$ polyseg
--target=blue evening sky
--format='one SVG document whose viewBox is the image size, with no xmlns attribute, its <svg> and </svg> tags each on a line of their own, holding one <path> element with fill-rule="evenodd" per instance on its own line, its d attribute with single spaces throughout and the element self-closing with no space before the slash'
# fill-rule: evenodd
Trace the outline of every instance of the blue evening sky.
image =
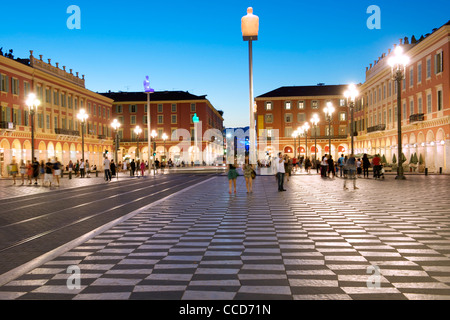
<svg viewBox="0 0 450 320">
<path fill-rule="evenodd" d="M 86 87 L 93 91 L 142 91 L 144 78 L 148 74 L 154 90 L 180 90 L 207 96 L 215 108 L 224 111 L 225 127 L 247 126 L 249 121 L 248 44 L 241 39 L 241 19 L 246 13 L 247 7 L 252 6 L 260 19 L 259 40 L 253 43 L 254 81 L 254 94 L 257 96 L 282 86 L 300 85 L 360 83 L 364 81 L 365 68 L 401 38 L 414 35 L 418 38 L 450 20 L 450 0 L 335 0 L 309 1 L 303 0 L 287 1 L 249 0 L 133 1 L 74 0 L 40 1 L 0 1 L 0 45 L 4 52 L 12 48 L 16 57 L 27 58 L 31 49 L 35 56 L 42 54 L 46 62 L 48 58 L 86 76 Z M 78 5 L 81 10 L 81 30 L 68 30 L 66 22 L 71 15 L 65 12 L 70 5 Z M 371 4 L 380 7 L 380 29 L 369 29 L 366 24 L 372 13 L 365 12 Z"/>
</svg>

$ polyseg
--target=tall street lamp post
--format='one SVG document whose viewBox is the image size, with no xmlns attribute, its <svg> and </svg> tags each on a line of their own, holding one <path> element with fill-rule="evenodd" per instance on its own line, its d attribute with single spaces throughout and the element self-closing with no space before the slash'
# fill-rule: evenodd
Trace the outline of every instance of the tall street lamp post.
<svg viewBox="0 0 450 320">
<path fill-rule="evenodd" d="M 150 109 L 150 94 L 155 92 L 154 91 L 150 86 L 149 78 L 147 75 L 144 81 L 144 88 L 145 92 L 147 95 L 147 132 L 148 138 L 147 136 L 148 146 L 148 173 L 150 176 L 151 170 L 152 158 L 150 150 L 151 150 L 151 134 L 150 136 L 151 128 L 151 121 L 150 114 L 151 116 Z"/>
<path fill-rule="evenodd" d="M 155 159 L 154 160 L 156 160 L 156 142 L 155 138 L 157 137 L 157 134 L 155 130 L 152 130 L 151 134 L 149 136 L 149 140 L 150 138 L 150 137 L 154 140 L 153 145 L 153 157 L 155 157 Z M 156 162 L 154 161 L 153 162 L 154 175 L 156 175 Z M 150 168 L 150 163 L 149 166 Z"/>
<path fill-rule="evenodd" d="M 351 154 L 354 154 L 354 109 L 356 97 L 360 94 L 359 93 L 354 84 L 350 84 L 348 88 L 344 93 L 345 98 L 347 99 L 347 105 L 350 109 L 351 117 L 350 123 L 351 123 L 350 127 L 351 133 Z"/>
<path fill-rule="evenodd" d="M 33 93 L 29 93 L 26 103 L 29 109 L 31 120 L 31 149 L 31 162 L 33 162 L 34 161 L 35 153 L 34 130 L 34 116 L 36 111 L 40 104 L 40 101 L 35 97 L 37 96 Z"/>
<path fill-rule="evenodd" d="M 316 165 L 317 153 L 317 125 L 319 121 L 319 118 L 317 114 L 315 112 L 312 117 L 310 121 L 312 124 L 314 128 L 314 134 L 315 146 L 315 150 L 314 165 Z"/>
<path fill-rule="evenodd" d="M 241 28 L 244 41 L 248 41 L 249 45 L 249 80 L 250 102 L 250 115 L 249 154 L 249 159 L 251 164 L 256 164 L 256 142 L 255 119 L 253 102 L 253 72 L 252 49 L 252 42 L 258 40 L 259 22 L 259 17 L 253 14 L 253 8 L 249 7 L 247 10 L 247 15 L 241 19 Z"/>
<path fill-rule="evenodd" d="M 296 144 L 296 139 L 299 134 L 299 132 L 298 131 L 294 131 L 292 134 L 292 136 L 294 139 L 294 158 L 298 157 L 297 156 L 297 151 L 296 153 L 297 149 Z"/>
<path fill-rule="evenodd" d="M 77 117 L 80 121 L 81 123 L 82 141 L 82 160 L 84 161 L 85 156 L 84 151 L 84 139 L 85 125 L 86 121 L 88 118 L 89 117 L 85 110 L 86 109 L 80 109 L 80 111 L 77 115 Z"/>
<path fill-rule="evenodd" d="M 119 136 L 118 131 L 120 127 L 120 122 L 116 119 L 114 119 L 111 125 L 115 132 L 115 137 L 116 141 L 115 146 L 115 160 L 117 166 L 118 164 L 118 159 L 119 141 Z"/>
<path fill-rule="evenodd" d="M 142 129 L 138 126 L 137 125 L 135 129 L 134 130 L 135 135 L 136 133 L 137 141 L 136 158 L 137 161 L 139 156 L 140 156 L 139 147 L 139 142 L 140 134 L 142 133 Z"/>
<path fill-rule="evenodd" d="M 305 161 L 307 157 L 308 159 L 308 132 L 310 128 L 310 127 L 308 122 L 307 122 L 303 125 L 305 137 L 306 150 L 305 148 Z"/>
<path fill-rule="evenodd" d="M 329 145 L 329 153 L 331 156 L 331 127 L 332 115 L 335 110 L 331 102 L 327 102 L 327 107 L 325 107 L 324 111 L 326 119 L 328 122 L 328 127 Z"/>
<path fill-rule="evenodd" d="M 392 57 L 389 58 L 388 63 L 391 67 L 392 80 L 396 81 L 397 85 L 397 114 L 398 144 L 398 157 L 399 165 L 397 171 L 397 175 L 395 179 L 402 180 L 406 179 L 403 173 L 402 141 L 402 136 L 401 125 L 402 121 L 401 116 L 401 99 L 402 81 L 405 77 L 405 72 L 406 66 L 409 62 L 409 57 L 403 54 L 403 49 L 401 46 L 397 46 Z"/>
<path fill-rule="evenodd" d="M 163 141 L 164 155 L 164 159 L 165 163 L 167 163 L 166 156 L 166 141 L 168 137 L 164 132 L 162 136 Z"/>
</svg>

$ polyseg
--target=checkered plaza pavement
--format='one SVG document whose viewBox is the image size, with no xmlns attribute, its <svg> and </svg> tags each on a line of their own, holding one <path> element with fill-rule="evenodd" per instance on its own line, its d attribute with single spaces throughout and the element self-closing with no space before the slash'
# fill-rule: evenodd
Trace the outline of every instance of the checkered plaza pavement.
<svg viewBox="0 0 450 320">
<path fill-rule="evenodd" d="M 449 176 L 408 176 L 406 181 L 397 181 L 390 175 L 384 180 L 357 179 L 358 189 L 343 190 L 343 178 L 324 179 L 317 175 L 294 175 L 285 184 L 286 192 L 279 192 L 274 176 L 258 176 L 254 181 L 253 193 L 247 194 L 243 177 L 237 177 L 238 193 L 229 195 L 226 176 L 215 176 L 192 188 L 158 203 L 52 259 L 0 287 L 0 299 L 104 299 L 224 300 L 259 299 L 275 300 L 402 299 L 450 299 L 450 219 Z M 73 278 L 72 267 L 78 268 L 81 278 L 79 289 L 71 287 Z"/>
</svg>

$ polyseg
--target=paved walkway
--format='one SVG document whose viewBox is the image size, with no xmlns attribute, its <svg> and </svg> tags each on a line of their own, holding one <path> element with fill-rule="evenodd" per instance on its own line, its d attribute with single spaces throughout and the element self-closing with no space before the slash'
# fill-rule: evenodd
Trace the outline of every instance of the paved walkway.
<svg viewBox="0 0 450 320">
<path fill-rule="evenodd" d="M 247 194 L 242 176 L 238 178 L 238 194 L 229 196 L 226 177 L 218 176 L 185 192 L 178 194 L 142 212 L 16 279 L 0 287 L 0 299 L 162 299 L 173 300 L 188 299 L 199 300 L 222 299 L 450 299 L 450 200 L 448 196 L 450 176 L 410 176 L 407 181 L 362 179 L 357 180 L 358 190 L 343 190 L 343 179 L 323 179 L 315 175 L 297 175 L 285 184 L 287 192 L 278 192 L 274 176 L 257 176 L 253 193 Z M 79 269 L 81 273 L 80 289 L 69 289 L 68 284 L 76 284 L 68 271 L 71 266 Z"/>
</svg>

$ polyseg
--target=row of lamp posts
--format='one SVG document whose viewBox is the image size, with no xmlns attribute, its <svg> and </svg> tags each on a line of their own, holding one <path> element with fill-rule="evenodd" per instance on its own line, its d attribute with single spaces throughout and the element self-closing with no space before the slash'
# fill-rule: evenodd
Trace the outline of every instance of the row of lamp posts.
<svg viewBox="0 0 450 320">
<path fill-rule="evenodd" d="M 249 50 L 249 82 L 250 104 L 250 128 L 249 147 L 250 163 L 256 164 L 256 136 L 255 111 L 253 93 L 253 73 L 252 42 L 258 40 L 259 24 L 259 17 L 253 14 L 253 8 L 249 7 L 247 10 L 247 15 L 241 19 L 241 29 L 244 42 L 248 40 Z M 402 163 L 403 163 L 401 138 L 401 83 L 405 76 L 405 70 L 406 66 L 409 62 L 409 58 L 403 54 L 403 50 L 401 46 L 397 46 L 394 51 L 394 55 L 389 59 L 388 63 L 391 67 L 392 78 L 397 84 L 397 118 L 398 140 L 398 154 L 399 164 L 396 179 L 404 179 Z M 351 154 L 354 154 L 354 122 L 353 118 L 355 102 L 358 92 L 355 85 L 350 85 L 348 90 L 344 94 L 351 113 L 350 127 L 351 133 Z M 32 149 L 32 161 L 34 156 L 34 116 L 40 102 L 32 92 L 28 97 L 26 104 L 30 109 L 31 123 Z M 155 92 L 150 86 L 148 75 L 144 81 L 144 90 L 147 95 L 147 129 L 150 134 L 151 131 L 150 122 L 150 94 Z M 331 124 L 334 108 L 329 101 L 327 106 L 324 110 L 329 130 L 329 150 L 331 153 Z M 83 108 L 77 116 L 81 123 L 82 129 L 82 153 L 84 159 L 84 135 L 85 123 L 88 116 Z M 115 120 L 112 125 L 115 131 L 116 137 L 116 149 L 115 156 L 117 162 L 117 152 L 119 145 L 118 131 L 120 124 Z M 152 158 L 150 154 L 151 146 L 151 134 L 148 137 L 148 169 L 150 175 L 152 164 Z M 307 144 L 307 133 L 309 129 L 309 124 L 308 127 L 302 127 L 300 131 L 293 134 L 298 135 L 302 132 L 305 134 Z M 316 128 L 319 121 L 316 114 L 311 120 L 312 125 Z M 143 131 L 137 126 L 135 131 L 139 145 L 139 134 Z M 315 159 L 317 158 L 316 135 L 315 129 Z"/>
</svg>

